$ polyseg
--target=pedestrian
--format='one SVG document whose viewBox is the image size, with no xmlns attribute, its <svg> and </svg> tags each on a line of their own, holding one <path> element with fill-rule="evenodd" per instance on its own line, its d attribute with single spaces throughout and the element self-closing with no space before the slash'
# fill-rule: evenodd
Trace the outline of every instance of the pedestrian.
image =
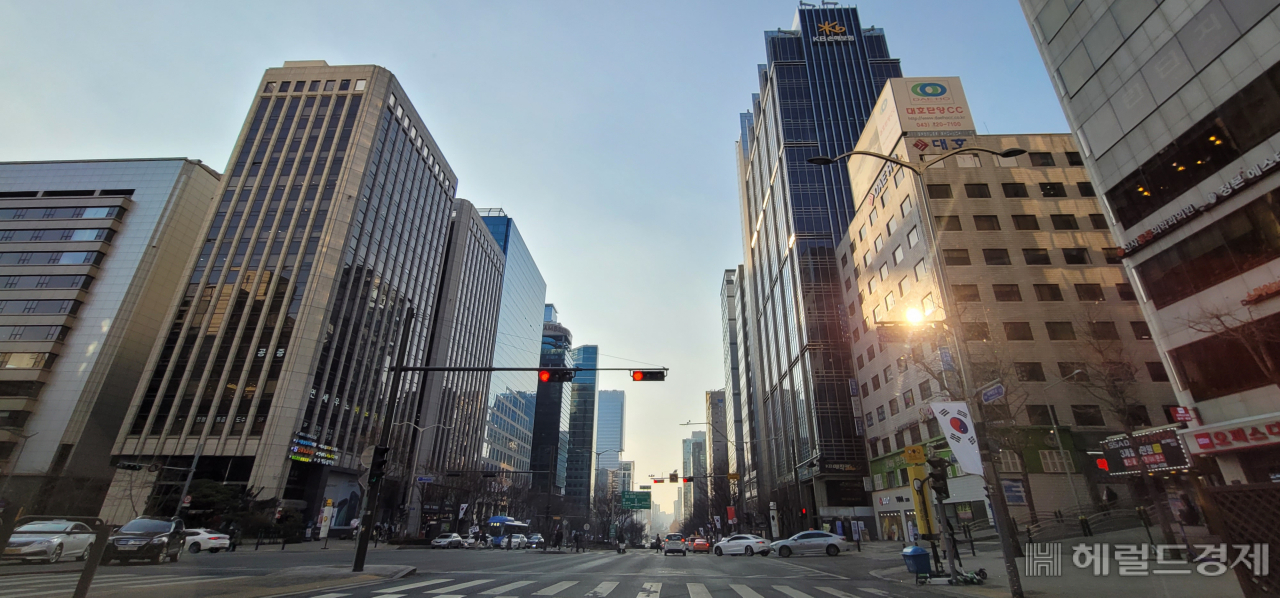
<svg viewBox="0 0 1280 598">
<path fill-rule="evenodd" d="M 575 533 L 574 541 L 575 547 L 575 552 L 583 552 L 583 534 L 579 533 Z"/>
<path fill-rule="evenodd" d="M 240 541 L 241 537 L 241 531 L 238 527 L 234 527 L 230 535 L 230 540 L 229 545 L 228 552 L 235 552 Z"/>
<path fill-rule="evenodd" d="M 663 538 L 659 535 L 655 535 L 655 540 L 654 545 L 658 553 L 663 553 Z"/>
<path fill-rule="evenodd" d="M 562 544 L 563 538 L 563 531 L 564 530 L 557 528 L 555 534 L 554 539 L 555 549 L 560 550 Z"/>
</svg>

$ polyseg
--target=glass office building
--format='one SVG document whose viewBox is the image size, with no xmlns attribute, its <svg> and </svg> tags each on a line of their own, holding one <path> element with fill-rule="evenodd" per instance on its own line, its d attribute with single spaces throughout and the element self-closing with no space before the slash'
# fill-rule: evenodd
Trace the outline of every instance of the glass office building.
<svg viewBox="0 0 1280 598">
<path fill-rule="evenodd" d="M 600 453 L 596 460 L 596 484 L 599 485 L 607 481 L 606 471 L 619 469 L 620 455 L 624 447 L 625 403 L 625 391 L 617 390 L 599 390 L 598 395 L 596 433 L 596 446 L 595 451 Z"/>
<path fill-rule="evenodd" d="M 566 475 L 566 496 L 582 509 L 589 505 L 594 489 L 595 433 L 597 398 L 597 383 L 598 373 L 594 371 L 578 372 L 572 383 L 570 414 L 568 459 Z M 585 345 L 573 348 L 572 353 L 575 367 L 594 368 L 598 367 L 598 348 L 594 345 Z"/>
<path fill-rule="evenodd" d="M 196 477 L 261 488 L 260 499 L 283 498 L 283 505 L 313 519 L 326 499 L 333 499 L 338 522 L 353 520 L 361 501 L 358 458 L 383 427 L 421 413 L 421 375 L 408 373 L 394 390 L 384 367 L 393 360 L 407 315 L 414 311 L 405 363 L 424 362 L 457 180 L 393 73 L 376 66 L 330 66 L 323 61 L 297 61 L 267 70 L 251 97 L 249 110 L 215 197 L 206 214 L 199 246 L 185 267 L 185 280 L 163 316 L 168 325 L 155 344 L 112 451 L 116 459 L 188 467 L 199 449 Z M 166 471 L 157 479 L 139 479 L 140 472 L 117 471 L 110 496 L 130 497 L 136 487 L 154 482 L 150 503 L 175 506 L 183 479 Z M 411 426 L 393 427 L 391 462 L 405 464 L 419 438 Z M 124 499 L 103 506 L 102 516 L 110 523 L 124 523 L 143 505 Z"/>
<path fill-rule="evenodd" d="M 501 304 L 493 360 L 493 367 L 540 367 L 540 350 L 546 290 L 546 284 L 514 221 L 500 209 L 481 209 L 481 216 L 506 257 L 506 266 L 503 276 Z M 536 371 L 522 372 L 493 372 L 488 395 L 488 419 L 481 459 L 483 469 L 529 470 L 533 439 L 538 383 Z"/>
<path fill-rule="evenodd" d="M 760 92 L 754 95 L 751 113 L 742 115 L 738 152 L 745 269 L 738 300 L 745 302 L 746 326 L 751 342 L 749 360 L 764 442 L 760 465 L 785 534 L 815 526 L 816 520 L 800 521 L 801 507 L 813 515 L 830 516 L 838 508 L 865 506 L 866 498 L 828 498 L 827 486 L 860 479 L 868 473 L 865 445 L 855 423 L 858 415 L 853 408 L 854 373 L 847 341 L 834 248 L 853 216 L 855 204 L 844 165 L 814 166 L 805 160 L 818 155 L 835 156 L 854 148 L 886 78 L 902 75 L 888 52 L 882 32 L 862 29 L 856 8 L 800 8 L 791 29 L 765 32 L 768 63 L 759 67 Z"/>
<path fill-rule="evenodd" d="M 548 492 L 553 495 L 563 496 L 565 492 L 570 440 L 570 421 L 572 398 L 572 383 L 538 382 L 533 433 L 532 452 L 530 458 L 531 470 L 549 472 L 534 476 L 533 487 L 536 493 Z M 573 367 L 572 336 L 569 330 L 559 323 L 554 304 L 545 304 L 539 367 Z"/>
</svg>

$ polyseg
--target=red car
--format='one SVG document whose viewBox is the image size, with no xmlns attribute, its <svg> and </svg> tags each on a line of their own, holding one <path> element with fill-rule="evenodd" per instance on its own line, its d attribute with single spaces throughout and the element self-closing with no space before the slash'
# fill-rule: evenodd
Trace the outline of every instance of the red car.
<svg viewBox="0 0 1280 598">
<path fill-rule="evenodd" d="M 699 552 L 710 553 L 710 543 L 704 538 L 698 538 L 693 538 L 689 550 L 696 553 Z"/>
</svg>

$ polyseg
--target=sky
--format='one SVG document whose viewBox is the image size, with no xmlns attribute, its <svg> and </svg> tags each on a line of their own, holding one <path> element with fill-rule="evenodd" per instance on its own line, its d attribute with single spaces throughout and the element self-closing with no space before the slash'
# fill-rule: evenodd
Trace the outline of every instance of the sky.
<svg viewBox="0 0 1280 598">
<path fill-rule="evenodd" d="M 719 294 L 722 272 L 742 262 L 733 142 L 739 137 L 738 118 L 758 90 L 756 64 L 765 61 L 764 31 L 791 26 L 797 2 L 756 0 L 608 2 L 589 1 L 387 2 L 91 2 L 0 0 L 0 115 L 0 161 L 167 157 L 197 157 L 222 173 L 263 71 L 289 60 L 326 60 L 330 64 L 379 64 L 394 72 L 459 178 L 458 195 L 482 207 L 502 207 L 515 219 L 548 285 L 547 295 L 578 344 L 597 344 L 602 354 L 601 367 L 635 367 L 634 360 L 671 367 L 666 383 L 631 383 L 625 372 L 603 373 L 601 388 L 627 391 L 626 459 L 635 460 L 638 480 L 680 467 L 681 439 L 697 428 L 679 423 L 705 421 L 705 391 L 724 387 Z M 980 133 L 1066 133 L 1067 125 L 1021 11 L 1014 1 L 867 0 L 858 5 L 862 25 L 883 27 L 906 76 L 960 76 Z M 654 500 L 670 513 L 675 491 L 667 484 L 655 485 Z"/>
</svg>

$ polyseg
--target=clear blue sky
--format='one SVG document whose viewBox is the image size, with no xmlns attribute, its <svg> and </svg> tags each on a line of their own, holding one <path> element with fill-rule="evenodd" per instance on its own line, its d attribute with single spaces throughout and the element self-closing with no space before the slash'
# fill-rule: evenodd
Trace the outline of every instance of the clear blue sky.
<svg viewBox="0 0 1280 598">
<path fill-rule="evenodd" d="M 671 366 L 668 383 L 637 384 L 619 375 L 603 377 L 603 388 L 623 388 L 628 394 L 627 454 L 641 477 L 679 467 L 681 421 L 704 421 L 703 392 L 723 386 L 719 298 L 720 272 L 741 262 L 733 142 L 738 136 L 738 113 L 749 109 L 751 93 L 758 91 L 756 64 L 764 60 L 763 31 L 792 25 L 795 1 L 511 2 L 79 2 L 0 0 L 0 111 L 0 161 L 178 156 L 200 158 L 222 172 L 262 70 L 288 60 L 323 59 L 332 64 L 380 64 L 395 72 L 460 178 L 459 194 L 482 207 L 503 207 L 515 218 L 548 284 L 548 295 L 579 344 L 598 344 L 603 353 Z M 1066 132 L 1064 118 L 1017 2 L 874 0 L 859 5 L 863 26 L 882 26 L 906 76 L 961 76 L 980 133 Z M 669 512 L 675 493 L 666 485 L 656 497 Z M 602 366 L 625 366 L 629 363 L 603 357 Z"/>
</svg>

